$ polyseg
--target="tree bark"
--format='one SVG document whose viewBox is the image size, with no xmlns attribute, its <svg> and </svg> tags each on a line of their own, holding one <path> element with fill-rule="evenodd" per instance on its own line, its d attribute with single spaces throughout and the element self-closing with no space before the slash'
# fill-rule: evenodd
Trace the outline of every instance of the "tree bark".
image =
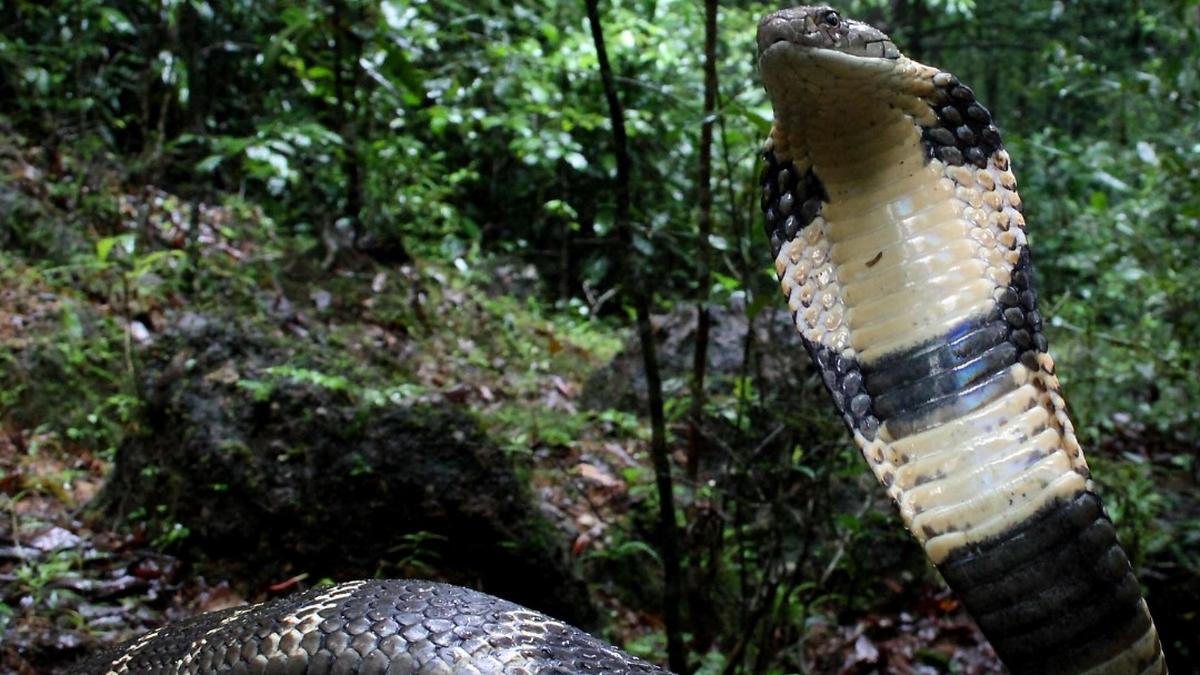
<svg viewBox="0 0 1200 675">
<path fill-rule="evenodd" d="M 699 237 L 697 255 L 697 306 L 696 337 L 693 356 L 691 388 L 692 397 L 689 412 L 689 443 L 687 469 L 689 478 L 696 480 L 703 451 L 703 436 L 700 432 L 705 400 L 704 385 L 711 318 L 709 313 L 708 300 L 711 283 L 709 239 L 712 231 L 712 154 L 717 97 L 716 42 L 717 0 L 706 0 L 704 85 L 703 117 L 699 146 L 698 207 Z"/>
<path fill-rule="evenodd" d="M 701 464 L 708 453 L 704 431 L 705 381 L 711 319 L 708 302 L 711 284 L 711 253 L 709 241 L 712 230 L 713 193 L 712 188 L 713 152 L 718 82 L 716 66 L 717 32 L 717 0 L 705 0 L 704 94 L 699 145 L 698 174 L 698 234 L 696 268 L 697 277 L 696 324 L 690 388 L 691 392 L 688 419 L 688 444 L 686 470 L 689 480 L 694 484 L 698 479 Z M 708 570 L 704 569 L 704 556 L 696 554 L 689 557 L 687 584 L 687 596 L 695 648 L 702 652 L 707 650 L 715 639 L 718 622 L 711 619 L 714 615 L 711 590 L 720 565 L 720 554 L 708 556 Z M 713 549 L 713 542 L 703 540 L 713 529 L 702 525 L 719 518 L 712 510 L 711 502 L 702 500 L 694 503 L 688 514 L 689 529 L 688 548 L 694 552 Z"/>
<path fill-rule="evenodd" d="M 650 317 L 650 296 L 644 276 L 635 258 L 631 220 L 630 160 L 622 107 L 605 47 L 597 0 L 585 0 L 590 27 L 597 55 L 599 68 L 610 115 L 617 169 L 615 189 L 616 205 L 615 230 L 622 247 L 630 255 L 618 262 L 629 267 L 624 278 L 633 280 L 627 288 L 634 306 L 647 383 L 647 397 L 652 430 L 651 451 L 660 506 L 661 556 L 664 568 L 664 592 L 663 605 L 667 636 L 669 668 L 677 673 L 686 674 L 688 670 L 681 628 L 681 590 L 678 542 L 670 462 L 666 440 L 661 379 L 657 362 L 656 348 Z"/>
</svg>

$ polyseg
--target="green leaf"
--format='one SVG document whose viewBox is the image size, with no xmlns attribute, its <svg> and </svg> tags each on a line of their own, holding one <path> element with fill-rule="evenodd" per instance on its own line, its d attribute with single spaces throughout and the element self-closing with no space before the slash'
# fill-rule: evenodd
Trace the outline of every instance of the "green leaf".
<svg viewBox="0 0 1200 675">
<path fill-rule="evenodd" d="M 1093 176 L 1096 181 L 1109 188 L 1117 192 L 1128 192 L 1130 188 L 1126 182 L 1106 171 L 1098 169 L 1093 172 Z"/>
<path fill-rule="evenodd" d="M 579 217 L 577 210 L 572 205 L 565 201 L 560 199 L 554 199 L 546 202 L 543 207 L 547 213 L 553 215 L 573 220 Z"/>
<path fill-rule="evenodd" d="M 96 246 L 96 258 L 101 262 L 107 261 L 112 250 L 115 246 L 120 245 L 120 248 L 130 255 L 135 249 L 135 236 L 132 234 L 124 234 L 103 238 L 97 241 Z"/>
<path fill-rule="evenodd" d="M 585 169 L 590 165 L 586 157 L 580 153 L 572 151 L 565 154 L 562 158 L 573 168 L 580 171 Z"/>
<path fill-rule="evenodd" d="M 307 69 L 305 74 L 309 79 L 318 80 L 331 80 L 335 77 L 333 73 L 329 68 L 322 66 L 314 66 Z"/>
<path fill-rule="evenodd" d="M 212 173 L 225 159 L 224 155 L 214 154 L 207 157 L 196 164 L 196 171 L 200 173 Z"/>
<path fill-rule="evenodd" d="M 708 242 L 710 247 L 718 251 L 726 251 L 731 250 L 731 247 L 726 239 L 720 235 L 710 234 L 708 238 Z"/>
<path fill-rule="evenodd" d="M 420 105 L 425 97 L 424 76 L 422 72 L 412 65 L 405 53 L 399 49 L 390 49 L 385 59 L 381 70 L 388 79 L 397 85 L 405 104 L 414 107 Z"/>
<path fill-rule="evenodd" d="M 101 20 L 101 25 L 103 29 L 122 34 L 133 34 L 135 30 L 133 25 L 122 12 L 114 8 L 108 7 L 102 7 L 99 9 Z"/>
</svg>

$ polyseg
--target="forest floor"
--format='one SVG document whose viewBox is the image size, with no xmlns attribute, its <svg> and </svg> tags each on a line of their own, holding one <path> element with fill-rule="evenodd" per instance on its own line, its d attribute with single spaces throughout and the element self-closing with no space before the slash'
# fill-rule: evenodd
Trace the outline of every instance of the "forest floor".
<svg viewBox="0 0 1200 675">
<path fill-rule="evenodd" d="M 0 654 L 0 672 L 25 675 L 60 672 L 79 656 L 169 621 L 285 594 L 302 580 L 282 578 L 268 588 L 248 588 L 210 564 L 201 570 L 157 546 L 142 529 L 119 532 L 96 528 L 87 515 L 87 504 L 100 490 L 110 465 L 86 449 L 50 436 L 9 427 L 0 438 L 0 490 L 6 497 L 7 525 L 0 529 L 0 586 L 6 612 L 0 616 L 4 637 Z M 1002 672 L 995 656 L 974 625 L 947 591 L 931 584 L 906 589 L 897 578 L 885 580 L 892 593 L 877 598 L 878 607 L 857 617 L 840 615 L 831 606 L 829 614 L 815 620 L 805 643 L 815 673 L 983 673 Z M 579 534 L 572 548 L 578 556 L 605 545 L 603 531 L 618 524 L 622 515 L 601 497 L 630 489 L 612 468 L 575 458 L 560 458 L 541 476 L 539 494 L 551 509 L 564 513 L 604 513 L 598 518 L 578 515 Z M 627 645 L 640 642 L 644 654 L 660 644 L 661 619 L 623 605 L 619 599 L 598 589 L 595 596 L 610 618 L 611 638 Z M 586 496 L 550 477 L 570 463 L 591 485 Z"/>
</svg>

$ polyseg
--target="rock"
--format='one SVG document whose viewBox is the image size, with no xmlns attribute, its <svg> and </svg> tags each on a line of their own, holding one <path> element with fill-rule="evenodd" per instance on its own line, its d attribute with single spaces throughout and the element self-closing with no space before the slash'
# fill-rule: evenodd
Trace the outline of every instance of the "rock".
<svg viewBox="0 0 1200 675">
<path fill-rule="evenodd" d="M 190 319 L 182 330 L 166 334 L 150 352 L 144 365 L 145 433 L 123 444 L 101 502 L 109 515 L 120 518 L 139 511 L 150 519 L 150 532 L 187 532 L 175 542 L 189 559 L 199 558 L 262 585 L 307 572 L 309 579 L 420 575 L 471 585 L 585 626 L 596 619 L 584 586 L 565 563 L 565 545 L 535 506 L 527 484 L 516 475 L 509 457 L 483 434 L 473 417 L 450 406 L 370 406 L 354 400 L 347 387 L 321 386 L 319 378 L 285 378 L 269 368 L 284 365 L 324 373 L 339 372 L 318 354 L 295 353 L 302 340 L 290 339 L 287 347 L 264 334 L 213 318 Z"/>
<path fill-rule="evenodd" d="M 776 399 L 789 400 L 806 399 L 803 382 L 811 375 L 810 359 L 788 313 L 784 310 L 766 309 L 756 316 L 748 362 L 744 368 L 748 323 L 740 301 L 710 308 L 711 319 L 707 357 L 706 390 L 709 394 L 732 392 L 733 381 L 744 374 L 754 378 L 756 385 L 770 390 L 759 392 Z M 581 400 L 586 407 L 594 409 L 646 410 L 646 386 L 639 337 L 632 331 L 624 347 L 610 363 L 594 372 L 586 382 Z M 653 317 L 659 365 L 666 395 L 686 392 L 690 385 L 696 328 L 695 304 L 678 304 L 670 313 Z"/>
</svg>

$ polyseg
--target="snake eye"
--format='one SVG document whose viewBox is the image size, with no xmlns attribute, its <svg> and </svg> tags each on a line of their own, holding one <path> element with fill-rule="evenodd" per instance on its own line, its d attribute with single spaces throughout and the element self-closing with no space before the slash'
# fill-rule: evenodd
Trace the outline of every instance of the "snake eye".
<svg viewBox="0 0 1200 675">
<path fill-rule="evenodd" d="M 828 10 L 822 15 L 821 20 L 827 27 L 837 27 L 840 23 L 840 16 L 835 10 Z"/>
</svg>

